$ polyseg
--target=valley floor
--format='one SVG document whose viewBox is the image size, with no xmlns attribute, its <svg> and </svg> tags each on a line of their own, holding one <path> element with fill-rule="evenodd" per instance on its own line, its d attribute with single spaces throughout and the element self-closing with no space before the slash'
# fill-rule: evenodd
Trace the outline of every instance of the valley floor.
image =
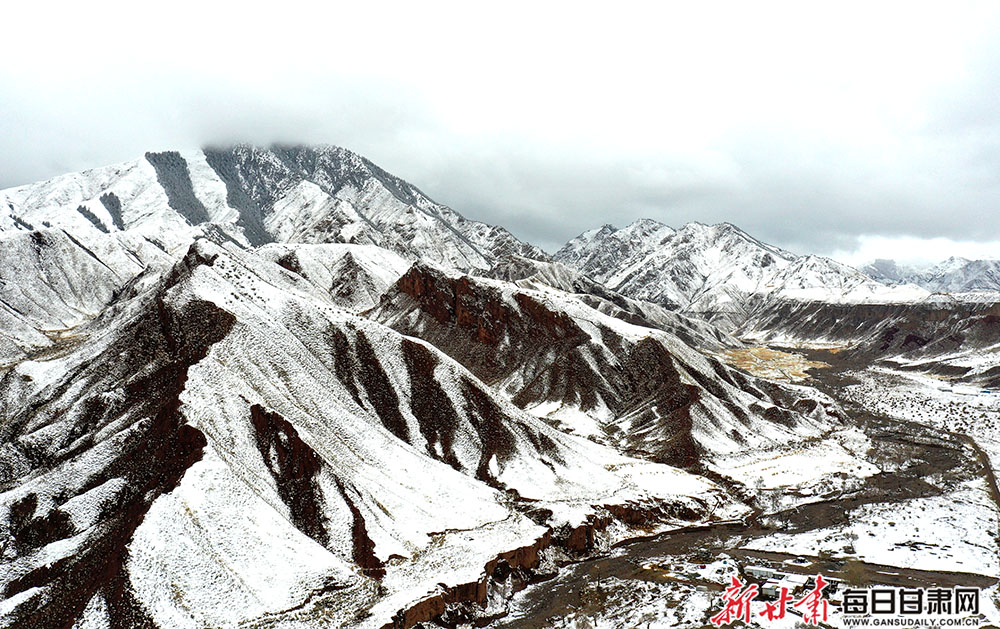
<svg viewBox="0 0 1000 629">
<path fill-rule="evenodd" d="M 833 483 L 820 478 L 812 487 L 802 478 L 777 475 L 788 466 L 757 462 L 746 479 L 762 497 L 761 515 L 739 522 L 675 530 L 607 548 L 601 556 L 566 566 L 556 578 L 515 595 L 509 616 L 490 626 L 571 628 L 710 627 L 709 618 L 723 607 L 722 590 L 749 565 L 769 565 L 790 572 L 838 577 L 864 585 L 880 584 L 901 587 L 980 587 L 982 625 L 1000 625 L 1000 506 L 994 470 L 1000 462 L 1000 394 L 959 386 L 923 375 L 837 364 L 836 356 L 824 351 L 808 355 L 809 362 L 831 359 L 832 367 L 815 370 L 813 384 L 845 405 L 855 424 L 844 433 L 860 432 L 869 442 L 863 457 L 872 470 L 857 469 L 849 482 Z M 803 619 L 794 614 L 770 623 L 756 615 L 765 603 L 754 601 L 755 623 L 769 627 L 792 627 Z M 806 452 L 777 457 L 818 461 Z M 845 434 L 821 447 L 843 447 Z M 834 611 L 829 625 L 842 626 L 841 617 Z M 856 451 L 860 438 L 855 435 L 847 445 Z"/>
</svg>

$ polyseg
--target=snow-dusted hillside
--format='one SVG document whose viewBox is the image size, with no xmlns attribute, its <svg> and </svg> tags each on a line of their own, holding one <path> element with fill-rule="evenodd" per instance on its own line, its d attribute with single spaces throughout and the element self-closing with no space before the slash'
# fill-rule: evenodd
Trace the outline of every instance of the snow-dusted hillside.
<svg viewBox="0 0 1000 629">
<path fill-rule="evenodd" d="M 362 157 L 339 147 L 235 147 L 229 149 L 152 153 L 139 160 L 56 177 L 50 180 L 0 191 L 0 368 L 52 345 L 52 338 L 96 315 L 124 284 L 150 265 L 170 265 L 199 236 L 248 248 L 267 245 L 261 253 L 295 257 L 294 245 L 350 243 L 358 247 L 352 255 L 342 255 L 347 249 L 301 249 L 299 255 L 318 281 L 337 282 L 358 294 L 342 295 L 344 305 L 355 309 L 374 306 L 374 299 L 416 259 L 451 269 L 486 270 L 503 254 L 548 258 L 541 250 L 521 242 L 504 229 L 468 220 L 446 206 L 434 203 L 413 186 L 389 174 Z M 364 265 L 383 268 L 368 277 L 369 285 L 346 283 L 332 278 L 355 273 Z"/>
<path fill-rule="evenodd" d="M 0 368 L 54 346 L 55 342 L 76 326 L 99 314 L 122 286 L 146 268 L 169 266 L 173 260 L 155 245 L 138 235 L 129 233 L 93 234 L 85 231 L 75 235 L 63 229 L 45 228 L 39 230 L 0 232 Z"/>
<path fill-rule="evenodd" d="M 1000 386 L 1000 306 L 995 299 L 966 299 L 961 296 L 949 296 L 908 304 L 832 304 L 819 301 L 777 302 L 760 309 L 735 332 L 748 341 L 786 347 L 831 348 L 845 352 L 843 356 L 859 362 L 887 361 L 910 369 L 993 388 Z"/>
<path fill-rule="evenodd" d="M 485 276 L 511 282 L 522 288 L 540 290 L 552 288 L 574 295 L 590 307 L 604 313 L 632 324 L 659 329 L 672 334 L 691 347 L 696 347 L 703 351 L 714 351 L 743 346 L 742 342 L 702 319 L 687 316 L 650 302 L 627 297 L 610 289 L 574 268 L 561 263 L 514 256 L 503 256 Z"/>
<path fill-rule="evenodd" d="M 620 230 L 607 226 L 581 234 L 556 253 L 555 259 L 602 283 L 604 289 L 645 303 L 651 302 L 708 321 L 746 341 L 779 346 L 847 349 L 857 361 L 892 360 L 913 369 L 995 387 L 1000 360 L 997 348 L 996 292 L 966 292 L 988 288 L 997 276 L 997 261 L 970 261 L 954 258 L 921 274 L 884 260 L 867 268 L 867 274 L 830 259 L 812 255 L 798 256 L 759 241 L 728 223 L 710 226 L 692 222 L 677 231 L 651 220 L 640 220 Z M 704 350 L 711 345 L 695 343 Z"/>
<path fill-rule="evenodd" d="M 70 353 L 46 360 L 20 362 L 0 380 L 0 538 L 7 540 L 0 568 L 1 626 L 71 626 L 77 618 L 101 626 L 142 621 L 176 628 L 281 622 L 282 626 L 381 626 L 430 595 L 437 583 L 455 587 L 484 579 L 483 568 L 501 552 L 539 546 L 549 527 L 580 526 L 598 505 L 642 505 L 702 518 L 728 500 L 710 482 L 666 466 L 630 459 L 606 447 L 562 433 L 515 407 L 438 349 L 341 310 L 326 287 L 255 254 L 201 240 L 166 275 L 138 277 L 121 292 L 113 306 L 80 330 L 87 340 Z"/>
<path fill-rule="evenodd" d="M 567 243 L 555 256 L 556 260 L 574 267 L 622 294 L 697 315 L 725 326 L 733 326 L 744 320 L 761 300 L 804 299 L 843 303 L 911 300 L 926 296 L 926 291 L 913 287 L 891 288 L 875 281 L 856 270 L 829 259 L 816 256 L 799 256 L 760 242 L 728 222 L 712 226 L 691 222 L 677 231 L 647 218 L 620 229 L 608 226 L 586 232 Z"/>
<path fill-rule="evenodd" d="M 258 256 L 275 263 L 303 278 L 321 292 L 326 292 L 334 304 L 351 312 L 358 313 L 373 308 L 382 296 L 410 267 L 412 263 L 393 252 L 376 246 L 348 244 L 268 244 L 255 251 Z"/>
</svg>

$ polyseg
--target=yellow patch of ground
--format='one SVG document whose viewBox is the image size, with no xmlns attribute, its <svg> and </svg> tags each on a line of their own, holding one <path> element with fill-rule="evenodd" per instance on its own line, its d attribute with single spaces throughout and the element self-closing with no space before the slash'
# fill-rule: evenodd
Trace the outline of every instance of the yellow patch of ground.
<svg viewBox="0 0 1000 629">
<path fill-rule="evenodd" d="M 809 360 L 799 354 L 782 352 L 763 346 L 726 350 L 719 358 L 726 363 L 749 372 L 754 375 L 774 380 L 780 380 L 792 382 L 808 379 L 807 369 L 830 367 L 827 363 Z"/>
</svg>

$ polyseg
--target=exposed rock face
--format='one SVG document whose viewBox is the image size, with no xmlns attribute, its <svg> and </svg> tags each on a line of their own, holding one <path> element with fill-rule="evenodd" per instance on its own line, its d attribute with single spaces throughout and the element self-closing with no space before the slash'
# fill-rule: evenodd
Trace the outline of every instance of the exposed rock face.
<svg viewBox="0 0 1000 629">
<path fill-rule="evenodd" d="M 337 484 L 338 489 L 352 516 L 351 534 L 353 547 L 352 559 L 363 571 L 366 575 L 381 580 L 385 575 L 384 564 L 375 553 L 375 544 L 370 537 L 365 523 L 364 516 L 352 500 L 344 486 L 338 479 Z"/>
<path fill-rule="evenodd" d="M 147 153 L 145 157 L 156 170 L 157 179 L 167 196 L 169 206 L 178 212 L 193 226 L 211 221 L 208 211 L 195 192 L 187 164 L 183 157 L 176 151 L 157 153 Z M 121 212 L 120 199 L 117 203 L 117 214 Z M 102 196 L 102 202 L 108 209 L 108 205 Z"/>
<path fill-rule="evenodd" d="M 428 597 L 405 609 L 399 610 L 394 616 L 391 623 L 384 625 L 381 629 L 408 629 L 420 623 L 441 619 L 452 608 L 471 603 L 476 606 L 485 607 L 490 586 L 493 582 L 514 579 L 516 575 L 521 577 L 517 589 L 521 589 L 526 585 L 531 573 L 539 566 L 541 553 L 552 544 L 551 534 L 547 532 L 530 544 L 498 555 L 487 563 L 479 579 L 475 581 L 444 588 L 438 594 Z M 478 620 L 474 618 L 461 618 L 443 622 L 444 626 L 457 626 L 460 621 Z"/>
<path fill-rule="evenodd" d="M 660 329 L 679 338 L 689 345 L 700 349 L 713 351 L 742 346 L 742 342 L 701 319 L 687 316 L 652 303 L 627 297 L 606 287 L 578 270 L 560 263 L 514 256 L 500 258 L 497 263 L 485 276 L 515 283 L 522 288 L 540 290 L 552 288 L 575 295 L 589 306 L 601 312 L 635 325 Z"/>
<path fill-rule="evenodd" d="M 608 540 L 600 541 L 608 526 L 617 521 L 638 527 L 665 520 L 694 521 L 704 515 L 700 509 L 668 503 L 633 504 L 632 503 L 605 505 L 588 517 L 585 522 L 573 527 L 564 527 L 559 532 L 548 531 L 531 544 L 499 554 L 488 562 L 477 580 L 451 587 L 439 587 L 437 593 L 397 612 L 392 621 L 381 629 L 407 629 L 423 622 L 433 621 L 441 626 L 456 627 L 465 625 L 484 626 L 491 620 L 504 616 L 504 611 L 490 615 L 484 614 L 491 588 L 510 582 L 508 592 L 517 592 L 532 583 L 551 578 L 553 572 L 545 573 L 542 565 L 542 554 L 552 547 L 557 547 L 571 556 L 586 557 L 607 547 Z"/>
<path fill-rule="evenodd" d="M 201 431 L 187 424 L 178 409 L 189 367 L 200 360 L 231 328 L 234 317 L 209 303 L 193 301 L 177 309 L 157 298 L 148 313 L 124 330 L 123 345 L 109 346 L 84 367 L 96 388 L 71 387 L 72 381 L 64 380 L 20 412 L 5 418 L 1 438 L 6 445 L 0 453 L 0 482 L 10 506 L 9 534 L 14 540 L 18 560 L 7 564 L 4 594 L 7 599 L 40 587 L 47 594 L 30 598 L 31 603 L 15 608 L 13 619 L 24 626 L 63 627 L 72 625 L 92 597 L 99 594 L 120 619 L 141 620 L 144 615 L 134 601 L 124 571 L 128 543 L 154 499 L 174 489 L 187 469 L 200 458 L 207 441 Z M 63 506 L 86 501 L 86 496 L 113 485 L 118 490 L 99 506 L 100 527 L 78 531 L 79 515 L 68 515 Z M 80 551 L 45 565 L 33 565 L 31 551 L 77 535 L 85 539 Z M 115 425 L 116 438 L 103 443 L 94 435 Z M 157 365 L 134 378 L 135 371 L 152 357 Z M 103 390 L 117 391 L 109 398 Z"/>
<path fill-rule="evenodd" d="M 462 276 L 451 276 L 418 264 L 405 273 L 370 316 L 406 334 L 427 340 L 473 371 L 481 379 L 506 392 L 517 406 L 526 409 L 543 409 L 554 420 L 567 410 L 601 419 L 598 431 L 589 435 L 674 466 L 697 466 L 703 453 L 726 449 L 717 440 L 709 444 L 702 421 L 708 411 L 715 422 L 728 422 L 732 433 L 755 432 L 759 421 L 782 431 L 812 424 L 817 420 L 837 422 L 835 406 L 828 400 L 810 400 L 813 404 L 794 406 L 804 399 L 800 392 L 765 393 L 770 383 L 759 382 L 702 355 L 660 329 L 633 326 L 601 314 L 566 294 L 513 288 L 508 284 Z M 730 446 L 740 450 L 748 445 L 741 441 Z"/>
<path fill-rule="evenodd" d="M 290 511 L 292 520 L 299 529 L 324 546 L 330 543 L 321 509 L 321 497 L 315 479 L 322 467 L 322 459 L 300 437 L 293 426 L 276 413 L 265 410 L 261 405 L 256 404 L 250 407 L 251 419 L 255 433 L 257 447 L 277 486 L 278 492 Z M 343 499 L 348 500 L 341 487 Z"/>
</svg>

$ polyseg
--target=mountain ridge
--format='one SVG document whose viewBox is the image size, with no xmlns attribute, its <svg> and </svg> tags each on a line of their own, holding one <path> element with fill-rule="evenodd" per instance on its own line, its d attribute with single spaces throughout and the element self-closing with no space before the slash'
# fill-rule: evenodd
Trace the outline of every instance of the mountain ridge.
<svg viewBox="0 0 1000 629">
<path fill-rule="evenodd" d="M 55 226 L 82 232 L 130 231 L 161 239 L 167 234 L 166 250 L 182 252 L 193 239 L 198 227 L 210 222 L 249 247 L 274 241 L 293 242 L 306 238 L 314 242 L 350 242 L 381 245 L 412 257 L 432 260 L 452 268 L 488 268 L 497 255 L 511 253 L 548 259 L 540 249 L 516 239 L 506 229 L 469 220 L 446 206 L 434 202 L 420 190 L 352 151 L 331 145 L 312 147 L 279 144 L 265 149 L 243 143 L 224 148 L 212 147 L 196 151 L 147 153 L 143 158 L 61 176 L 0 191 L 0 232 Z M 69 206 L 78 210 L 75 214 L 62 211 Z"/>
<path fill-rule="evenodd" d="M 572 266 L 626 295 L 699 316 L 729 328 L 736 327 L 751 314 L 755 301 L 781 299 L 842 301 L 846 302 L 885 299 L 910 300 L 926 296 L 926 292 L 914 287 L 888 287 L 847 266 L 825 257 L 810 255 L 800 256 L 760 241 L 731 223 L 707 224 L 691 221 L 678 230 L 649 219 L 640 219 L 620 229 L 607 225 L 584 233 L 571 240 L 553 256 L 555 260 Z"/>
</svg>

